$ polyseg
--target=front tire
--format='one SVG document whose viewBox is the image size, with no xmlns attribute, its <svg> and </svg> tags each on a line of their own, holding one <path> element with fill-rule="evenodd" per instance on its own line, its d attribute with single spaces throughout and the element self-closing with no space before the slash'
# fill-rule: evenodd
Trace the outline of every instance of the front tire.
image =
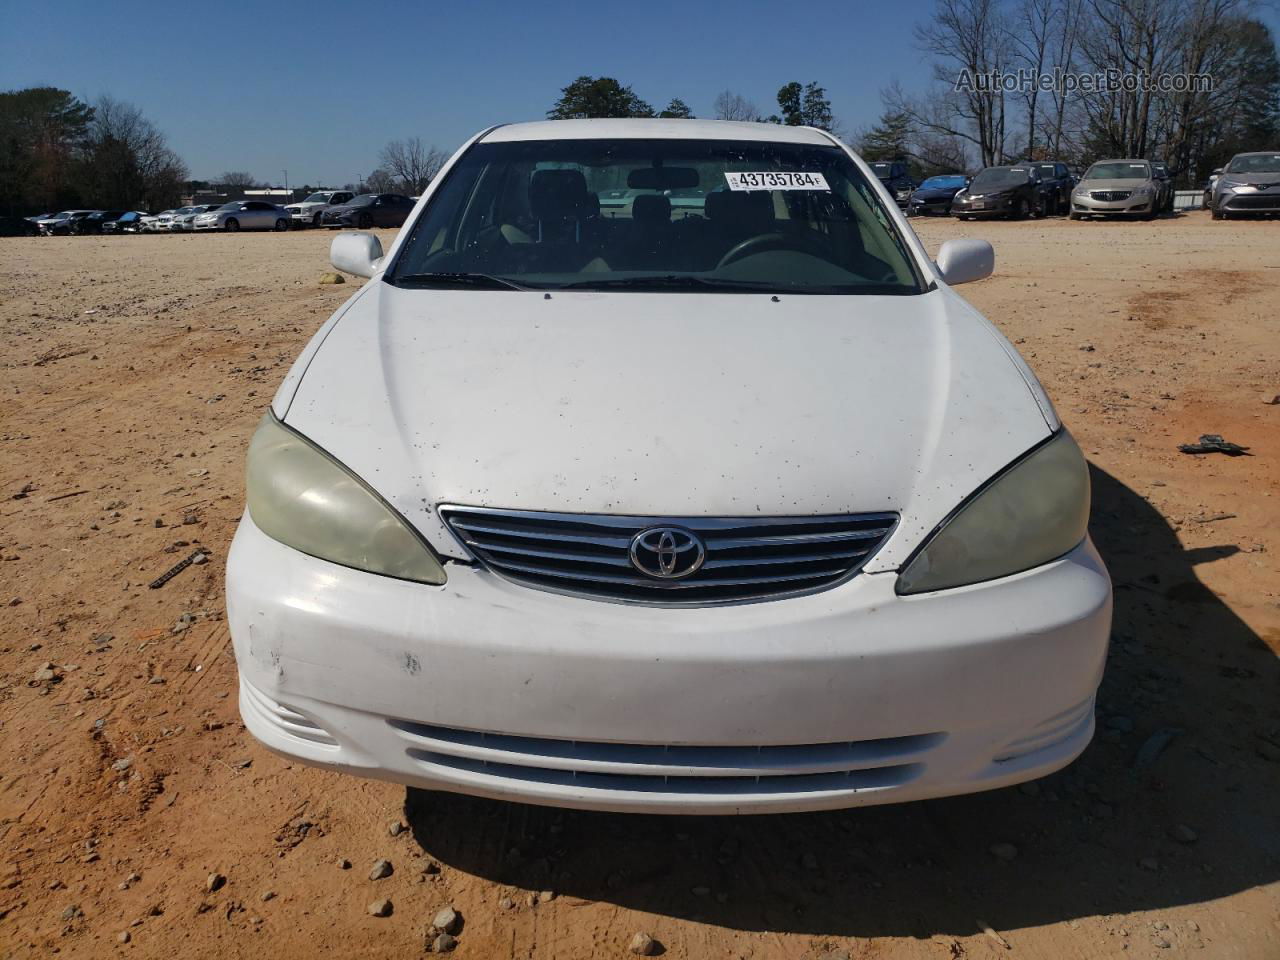
<svg viewBox="0 0 1280 960">
<path fill-rule="evenodd" d="M 238 232 L 240 229 L 240 225 L 238 220 L 234 218 L 230 218 L 225 222 L 224 229 L 228 232 Z"/>
<path fill-rule="evenodd" d="M 372 227 L 372 219 L 367 213 L 363 213 L 358 216 L 356 224 L 358 229 L 367 230 Z"/>
<path fill-rule="evenodd" d="M 317 228 L 321 226 L 322 220 L 322 214 L 318 212 L 313 216 L 312 221 L 312 226 Z"/>
<path fill-rule="evenodd" d="M 1067 211 L 1067 219 L 1072 221 L 1076 221 L 1081 219 L 1081 215 L 1076 212 L 1072 210 Z"/>
<path fill-rule="evenodd" d="M 276 232 L 283 232 L 289 230 L 289 225 L 288 221 L 280 217 L 276 222 L 274 228 Z"/>
<path fill-rule="evenodd" d="M 1020 199 L 1017 204 L 1014 210 L 1010 215 L 1011 219 L 1020 220 L 1026 219 L 1030 212 L 1030 207 L 1027 199 Z"/>
</svg>

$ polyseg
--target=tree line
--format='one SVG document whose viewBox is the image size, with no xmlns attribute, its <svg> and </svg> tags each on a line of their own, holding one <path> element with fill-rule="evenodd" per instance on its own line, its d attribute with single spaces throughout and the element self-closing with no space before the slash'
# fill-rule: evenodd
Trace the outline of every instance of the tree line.
<svg viewBox="0 0 1280 960">
<path fill-rule="evenodd" d="M 1276 149 L 1280 127 L 1280 69 L 1275 40 L 1267 26 L 1253 16 L 1250 0 L 936 0 L 932 17 L 914 29 L 914 44 L 930 61 L 932 84 L 925 92 L 907 92 L 895 84 L 882 92 L 884 115 L 858 139 L 866 157 L 910 159 L 922 172 L 958 171 L 1020 160 L 1062 160 L 1082 167 L 1099 158 L 1143 158 L 1165 162 L 1181 184 L 1195 186 L 1238 151 Z M 1031 76 L 1208 77 L 1210 83 L 1182 90 L 1154 91 L 1149 83 L 1104 90 L 1069 89 L 1069 84 L 996 86 L 957 82 L 963 78 L 1017 75 L 1020 70 Z"/>
<path fill-rule="evenodd" d="M 104 95 L 89 105 L 67 91 L 52 86 L 0 92 L 0 210 L 11 215 L 55 210 L 91 204 L 111 208 L 156 209 L 176 203 L 188 176 L 186 165 L 168 145 L 163 134 L 135 106 Z"/>
</svg>

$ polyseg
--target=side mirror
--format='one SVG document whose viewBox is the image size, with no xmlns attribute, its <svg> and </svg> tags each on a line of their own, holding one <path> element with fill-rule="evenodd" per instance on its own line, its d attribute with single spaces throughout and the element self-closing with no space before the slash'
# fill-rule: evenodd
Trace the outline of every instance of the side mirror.
<svg viewBox="0 0 1280 960">
<path fill-rule="evenodd" d="M 945 282 L 950 286 L 983 279 L 991 275 L 994 267 L 994 250 L 988 242 L 976 239 L 964 238 L 945 241 L 940 250 L 935 263 Z"/>
<path fill-rule="evenodd" d="M 1215 168 L 1212 172 L 1212 176 L 1218 176 L 1222 174 L 1223 170 L 1222 168 Z"/>
<path fill-rule="evenodd" d="M 382 247 L 379 238 L 369 233 L 344 231 L 339 233 L 331 243 L 330 259 L 333 266 L 340 271 L 367 278 L 371 277 L 380 269 L 383 256 Z"/>
</svg>

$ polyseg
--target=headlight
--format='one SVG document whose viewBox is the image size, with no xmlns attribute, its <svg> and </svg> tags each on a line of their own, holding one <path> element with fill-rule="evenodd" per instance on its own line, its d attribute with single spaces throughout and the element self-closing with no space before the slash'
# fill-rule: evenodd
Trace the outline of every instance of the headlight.
<svg viewBox="0 0 1280 960">
<path fill-rule="evenodd" d="M 255 524 L 270 537 L 303 553 L 359 570 L 429 584 L 443 584 L 447 578 L 441 564 L 429 546 L 388 503 L 326 453 L 280 423 L 269 411 L 252 437 L 247 459 L 246 481 L 248 510 Z"/>
<path fill-rule="evenodd" d="M 911 594 L 945 589 L 1003 577 L 1047 563 L 1069 552 L 1086 537 L 1091 489 L 1086 462 L 1078 446 L 1065 430 L 1012 465 L 967 501 L 938 529 L 902 571 L 897 583 L 898 594 Z"/>
</svg>

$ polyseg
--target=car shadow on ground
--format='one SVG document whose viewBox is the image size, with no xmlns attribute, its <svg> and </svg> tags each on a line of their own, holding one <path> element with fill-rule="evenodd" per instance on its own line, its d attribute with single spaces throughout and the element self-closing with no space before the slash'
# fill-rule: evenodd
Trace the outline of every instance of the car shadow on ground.
<svg viewBox="0 0 1280 960">
<path fill-rule="evenodd" d="M 405 811 L 424 853 L 456 869 L 517 889 L 609 902 L 631 909 L 732 928 L 839 937 L 970 935 L 980 919 L 1003 931 L 1096 915 L 1124 914 L 1212 900 L 1280 879 L 1280 838 L 1275 801 L 1280 791 L 1280 721 L 1275 700 L 1280 664 L 1265 642 L 1199 581 L 1195 568 L 1237 551 L 1236 543 L 1184 550 L 1173 528 L 1142 496 L 1095 468 L 1093 533 L 1116 584 L 1114 643 L 1098 703 L 1098 737 L 1076 764 L 1035 784 L 964 797 L 828 813 L 730 818 L 638 816 L 568 811 L 409 790 Z M 993 844 L 1014 844 L 1018 853 L 1011 861 L 992 855 Z"/>
</svg>

